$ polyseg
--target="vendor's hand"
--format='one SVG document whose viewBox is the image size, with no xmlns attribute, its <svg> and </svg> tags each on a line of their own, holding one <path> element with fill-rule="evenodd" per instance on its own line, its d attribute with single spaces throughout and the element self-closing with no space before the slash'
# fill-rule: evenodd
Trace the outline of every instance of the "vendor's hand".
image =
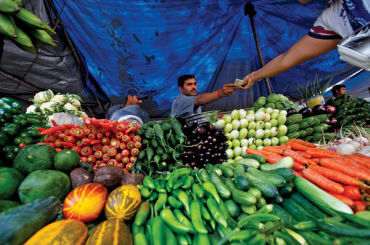
<svg viewBox="0 0 370 245">
<path fill-rule="evenodd" d="M 223 96 L 227 96 L 233 94 L 234 92 L 238 87 L 233 84 L 234 83 L 230 83 L 228 84 L 224 84 L 222 89 L 221 90 L 221 95 Z"/>
<path fill-rule="evenodd" d="M 245 89 L 243 90 L 251 88 L 253 85 L 257 80 L 255 77 L 255 73 L 253 72 L 249 74 L 243 78 L 243 80 L 245 84 L 243 86 L 239 86 L 240 89 Z"/>
</svg>

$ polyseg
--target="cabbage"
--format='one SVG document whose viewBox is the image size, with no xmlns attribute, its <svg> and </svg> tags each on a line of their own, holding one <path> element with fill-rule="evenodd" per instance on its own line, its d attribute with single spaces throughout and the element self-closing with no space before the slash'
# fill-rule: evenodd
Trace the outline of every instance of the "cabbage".
<svg viewBox="0 0 370 245">
<path fill-rule="evenodd" d="M 231 124 L 232 124 L 234 130 L 238 130 L 240 126 L 240 121 L 238 120 L 233 120 Z"/>
<path fill-rule="evenodd" d="M 266 108 L 262 107 L 264 108 L 260 108 L 256 111 L 259 112 L 257 111 L 261 111 L 265 113 L 266 113 Z"/>
<path fill-rule="evenodd" d="M 272 112 L 270 116 L 271 119 L 277 119 L 279 115 L 279 109 L 277 112 L 275 111 Z"/>
<path fill-rule="evenodd" d="M 58 94 L 54 96 L 50 101 L 50 102 L 54 102 L 59 104 L 59 105 L 63 106 L 67 100 L 67 97 L 66 96 L 61 94 Z"/>
<path fill-rule="evenodd" d="M 271 139 L 271 143 L 274 147 L 275 146 L 279 144 L 279 139 L 276 137 L 272 137 Z"/>
<path fill-rule="evenodd" d="M 67 100 L 73 105 L 77 107 L 80 107 L 81 106 L 81 102 L 75 98 Z"/>
<path fill-rule="evenodd" d="M 257 121 L 256 123 L 256 127 L 254 128 L 259 129 L 263 129 L 264 127 L 264 122 L 262 121 Z"/>
<path fill-rule="evenodd" d="M 264 136 L 264 130 L 262 129 L 257 129 L 256 132 L 256 138 L 259 139 L 263 138 Z"/>
<path fill-rule="evenodd" d="M 274 94 L 270 94 L 267 98 L 267 102 L 270 103 L 275 103 L 279 101 L 278 95 Z"/>
<path fill-rule="evenodd" d="M 265 116 L 264 120 L 265 122 L 269 122 L 270 120 L 270 114 L 266 113 Z"/>
<path fill-rule="evenodd" d="M 274 127 L 278 126 L 278 120 L 274 119 L 271 119 L 270 122 L 272 127 Z"/>
<path fill-rule="evenodd" d="M 39 104 L 39 105 L 43 103 L 48 102 L 51 100 L 54 95 L 53 91 L 49 89 L 48 90 L 36 93 L 33 99 L 33 101 L 35 104 Z"/>
<path fill-rule="evenodd" d="M 255 143 L 255 138 L 249 138 L 248 141 L 248 145 L 256 144 Z"/>
<path fill-rule="evenodd" d="M 33 113 L 37 113 L 38 110 L 39 112 L 39 106 L 35 105 L 29 105 L 31 106 L 27 107 L 26 112 L 26 114 Z"/>
<path fill-rule="evenodd" d="M 279 140 L 280 144 L 286 144 L 288 142 L 289 138 L 286 136 L 283 136 L 279 137 Z"/>
<path fill-rule="evenodd" d="M 239 114 L 240 119 L 242 119 L 246 118 L 247 113 L 246 112 L 244 109 L 239 109 L 239 112 L 240 116 Z"/>
<path fill-rule="evenodd" d="M 222 117 L 222 121 L 223 119 L 226 123 L 230 123 L 232 120 L 232 119 L 230 115 L 225 115 Z"/>
<path fill-rule="evenodd" d="M 247 115 L 252 114 L 256 113 L 255 112 L 255 111 L 251 109 L 247 111 Z"/>
<path fill-rule="evenodd" d="M 248 130 L 246 128 L 242 128 L 239 132 L 239 139 L 245 139 L 246 138 L 248 134 Z"/>
<path fill-rule="evenodd" d="M 256 146 L 259 147 L 257 146 L 262 146 L 263 144 L 263 140 L 261 139 L 257 139 L 255 143 Z"/>
<path fill-rule="evenodd" d="M 239 110 L 235 109 L 234 109 L 231 114 L 231 118 L 234 120 L 240 119 L 239 118 L 239 114 L 240 116 Z"/>
<path fill-rule="evenodd" d="M 233 148 L 238 147 L 242 144 L 241 143 L 238 139 L 234 139 L 233 138 L 232 143 Z"/>
<path fill-rule="evenodd" d="M 271 146 L 272 143 L 270 139 L 266 138 L 263 140 L 263 146 Z"/>
<path fill-rule="evenodd" d="M 89 117 L 85 112 L 81 111 L 80 111 L 76 114 L 79 116 L 83 118 L 88 118 Z"/>
<path fill-rule="evenodd" d="M 51 102 L 47 102 L 43 103 L 40 107 L 40 109 L 43 114 L 50 115 L 54 113 L 61 112 L 60 107 L 61 106 L 57 103 Z"/>
<path fill-rule="evenodd" d="M 271 130 L 269 129 L 265 129 L 264 132 L 264 137 L 266 138 L 270 138 L 271 136 Z"/>
<path fill-rule="evenodd" d="M 234 156 L 237 157 L 241 155 L 242 153 L 242 148 L 238 146 L 239 147 L 235 147 L 234 150 Z"/>
<path fill-rule="evenodd" d="M 232 130 L 230 133 L 231 138 L 234 139 L 238 139 L 239 137 L 239 131 L 237 130 Z"/>
<path fill-rule="evenodd" d="M 269 107 L 270 107 L 274 109 L 276 108 L 275 105 L 275 103 L 269 103 L 264 106 Z"/>
<path fill-rule="evenodd" d="M 231 163 L 231 164 L 235 163 L 234 159 L 230 159 L 232 158 L 228 159 L 227 158 L 227 163 Z"/>
<path fill-rule="evenodd" d="M 287 126 L 283 125 L 280 125 L 278 129 L 278 136 L 281 137 L 279 136 L 284 136 L 286 135 L 288 130 Z"/>
<path fill-rule="evenodd" d="M 280 125 L 284 125 L 286 121 L 286 116 L 285 116 L 281 114 L 278 116 L 278 124 Z"/>
<path fill-rule="evenodd" d="M 273 136 L 273 137 L 278 135 L 279 132 L 277 127 L 272 127 L 271 130 L 271 136 Z"/>
<path fill-rule="evenodd" d="M 256 128 L 256 123 L 254 121 L 250 121 L 248 125 L 248 130 Z"/>
<path fill-rule="evenodd" d="M 282 102 L 289 101 L 289 99 L 285 96 L 281 94 L 276 95 L 278 96 L 278 100 Z"/>
<path fill-rule="evenodd" d="M 240 140 L 240 142 L 242 147 L 248 146 L 249 142 L 248 139 L 244 139 L 246 138 Z"/>
<path fill-rule="evenodd" d="M 218 129 L 219 129 L 219 130 L 224 128 L 226 123 L 224 122 L 226 121 L 221 119 L 217 121 L 214 126 Z"/>
<path fill-rule="evenodd" d="M 280 115 L 287 116 L 287 111 L 285 110 L 281 110 L 279 114 Z"/>
<path fill-rule="evenodd" d="M 259 146 L 255 149 L 259 150 L 262 150 L 264 148 L 261 144 L 261 146 Z"/>
<path fill-rule="evenodd" d="M 258 98 L 255 103 L 254 106 L 256 106 L 256 105 L 261 107 L 265 105 L 266 101 L 266 97 L 262 96 Z"/>
<path fill-rule="evenodd" d="M 255 120 L 255 116 L 253 112 L 253 114 L 251 113 L 252 114 L 247 114 L 246 119 L 250 122 L 254 121 Z"/>
<path fill-rule="evenodd" d="M 225 142 L 227 144 L 227 148 L 230 149 L 232 149 L 232 142 L 229 140 Z"/>
<path fill-rule="evenodd" d="M 259 111 L 255 113 L 255 117 L 256 121 L 263 121 L 265 117 L 265 113 L 263 111 Z"/>
<path fill-rule="evenodd" d="M 257 149 L 257 146 L 254 144 L 248 146 L 250 147 L 248 148 Z"/>
<path fill-rule="evenodd" d="M 224 126 L 224 130 L 226 133 L 230 133 L 232 131 L 233 127 L 231 123 L 226 123 L 225 128 Z"/>
<path fill-rule="evenodd" d="M 242 128 L 246 128 L 248 125 L 248 120 L 244 118 L 240 120 L 240 127 Z"/>
<path fill-rule="evenodd" d="M 254 129 L 250 129 L 248 132 L 248 138 L 250 138 L 255 137 L 256 131 Z"/>
<path fill-rule="evenodd" d="M 248 155 L 247 150 L 248 146 L 244 146 L 240 149 L 242 149 L 241 156 L 243 157 L 247 155 Z"/>
<path fill-rule="evenodd" d="M 270 122 L 265 122 L 264 127 L 266 129 L 271 129 L 272 126 Z"/>
<path fill-rule="evenodd" d="M 266 109 L 266 113 L 271 114 L 272 113 L 274 109 L 273 109 L 269 107 L 267 108 Z"/>
<path fill-rule="evenodd" d="M 226 155 L 228 159 L 230 159 L 234 157 L 234 151 L 231 149 L 227 149 L 226 151 Z"/>
</svg>

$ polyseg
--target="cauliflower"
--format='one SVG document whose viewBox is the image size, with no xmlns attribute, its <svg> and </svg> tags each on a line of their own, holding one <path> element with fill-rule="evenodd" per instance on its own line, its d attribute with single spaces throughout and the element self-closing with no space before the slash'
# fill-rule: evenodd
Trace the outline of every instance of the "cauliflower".
<svg viewBox="0 0 370 245">
<path fill-rule="evenodd" d="M 78 112 L 77 108 L 73 105 L 70 103 L 66 103 L 63 107 L 64 111 L 69 113 L 74 114 Z"/>
<path fill-rule="evenodd" d="M 58 103 L 52 102 L 45 102 L 47 103 L 43 103 L 40 107 L 40 109 L 43 114 L 50 115 L 52 114 L 60 111 L 60 107 Z"/>
<path fill-rule="evenodd" d="M 61 94 L 58 94 L 54 96 L 50 101 L 50 102 L 54 102 L 57 103 L 62 106 L 62 104 L 63 106 L 66 100 L 66 96 Z"/>
<path fill-rule="evenodd" d="M 81 111 L 77 114 L 81 117 L 84 118 L 88 118 L 89 117 L 85 112 Z"/>
<path fill-rule="evenodd" d="M 37 93 L 35 95 L 33 99 L 33 102 L 36 104 L 42 104 L 42 103 L 50 101 L 54 95 L 53 91 L 49 89 L 48 90 Z"/>
<path fill-rule="evenodd" d="M 73 105 L 77 107 L 80 107 L 81 105 L 81 103 L 78 99 L 74 98 L 69 98 L 68 101 Z"/>
<path fill-rule="evenodd" d="M 26 114 L 30 114 L 39 112 L 39 107 L 36 105 L 29 105 L 31 106 L 27 107 L 26 112 Z"/>
</svg>

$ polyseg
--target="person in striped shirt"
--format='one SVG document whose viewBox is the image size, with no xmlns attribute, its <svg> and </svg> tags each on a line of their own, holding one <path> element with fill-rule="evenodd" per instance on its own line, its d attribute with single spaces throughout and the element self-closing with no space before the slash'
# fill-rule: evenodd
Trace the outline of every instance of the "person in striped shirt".
<svg viewBox="0 0 370 245">
<path fill-rule="evenodd" d="M 333 0 L 328 3 L 326 8 L 317 19 L 308 34 L 294 44 L 289 50 L 273 59 L 261 68 L 249 74 L 243 78 L 244 85 L 239 87 L 242 89 L 249 89 L 255 82 L 267 77 L 272 77 L 308 60 L 326 53 L 336 48 L 339 41 L 348 36 L 358 29 L 370 23 L 370 0 Z M 311 0 L 300 0 L 298 1 L 304 4 Z"/>
</svg>

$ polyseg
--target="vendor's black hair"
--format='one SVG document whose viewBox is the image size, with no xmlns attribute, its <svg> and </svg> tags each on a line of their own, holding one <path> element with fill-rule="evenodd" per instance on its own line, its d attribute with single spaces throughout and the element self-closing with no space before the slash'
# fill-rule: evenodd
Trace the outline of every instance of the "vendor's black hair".
<svg viewBox="0 0 370 245">
<path fill-rule="evenodd" d="M 345 88 L 347 86 L 343 85 L 337 85 L 333 86 L 333 87 L 331 91 L 334 97 L 335 96 L 338 94 L 336 92 L 340 90 L 341 88 Z"/>
<path fill-rule="evenodd" d="M 191 74 L 187 74 L 180 76 L 178 79 L 178 85 L 179 87 L 183 87 L 186 80 L 193 78 L 195 78 L 195 76 Z"/>
</svg>

